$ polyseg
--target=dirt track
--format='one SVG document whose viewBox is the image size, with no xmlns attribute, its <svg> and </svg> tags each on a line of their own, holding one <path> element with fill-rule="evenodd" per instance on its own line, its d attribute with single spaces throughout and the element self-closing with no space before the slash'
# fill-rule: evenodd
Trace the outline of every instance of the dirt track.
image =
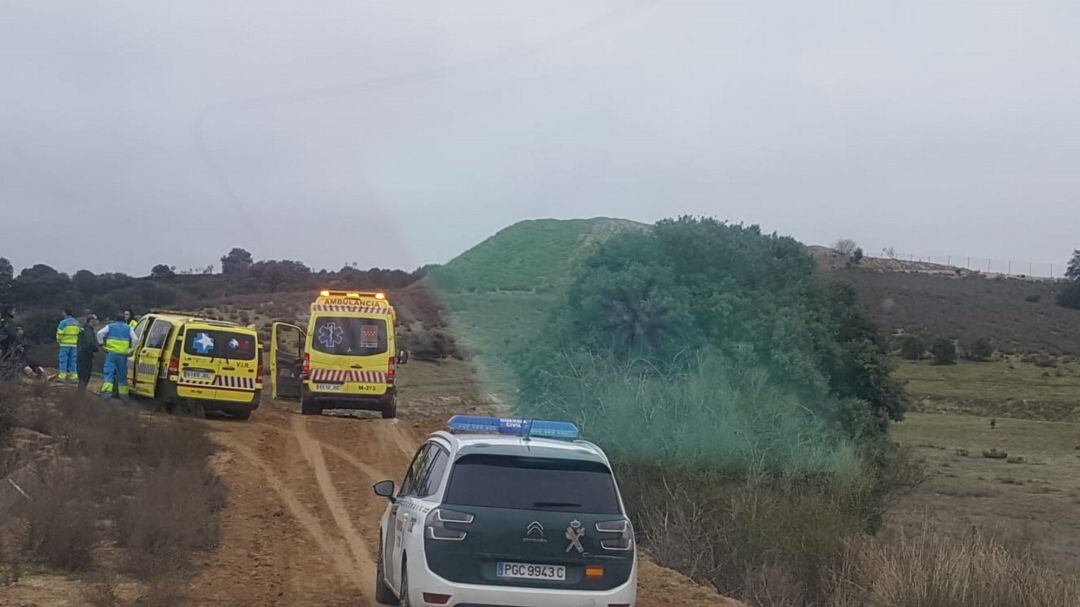
<svg viewBox="0 0 1080 607">
<path fill-rule="evenodd" d="M 193 605 L 374 605 L 372 588 L 377 547 L 377 523 L 386 503 L 372 494 L 371 483 L 388 478 L 399 479 L 420 440 L 438 418 L 387 420 L 364 417 L 304 417 L 284 407 L 264 405 L 250 422 L 211 421 L 214 438 L 223 448 L 215 463 L 230 489 L 228 507 L 223 517 L 220 548 L 199 563 L 201 572 L 186 589 Z M 639 605 L 646 607 L 732 604 L 674 572 L 643 562 Z"/>
</svg>

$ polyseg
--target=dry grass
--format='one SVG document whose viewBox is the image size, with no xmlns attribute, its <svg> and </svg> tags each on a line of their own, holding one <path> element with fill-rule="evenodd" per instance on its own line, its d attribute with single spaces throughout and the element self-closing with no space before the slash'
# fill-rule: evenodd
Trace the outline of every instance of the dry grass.
<svg viewBox="0 0 1080 607">
<path fill-rule="evenodd" d="M 642 542 L 658 562 L 717 588 L 724 595 L 733 596 L 761 607 L 782 607 L 826 604 L 829 598 L 829 572 L 842 568 L 846 538 L 857 536 L 874 527 L 887 501 L 875 488 L 840 486 L 826 479 L 794 478 L 761 478 L 726 480 L 705 472 L 644 471 L 642 466 L 628 466 L 620 475 L 620 483 Z M 901 456 L 896 475 L 884 483 L 889 486 L 910 485 L 918 476 L 918 469 Z"/>
<path fill-rule="evenodd" d="M 834 607 L 1074 607 L 1080 604 L 1080 581 L 1062 577 L 1026 554 L 1016 555 L 995 540 L 977 532 L 962 541 L 923 529 L 921 533 L 887 538 L 855 540 L 847 545 L 842 568 L 833 575 L 834 590 L 832 603 Z"/>
<path fill-rule="evenodd" d="M 914 451 L 927 462 L 928 480 L 898 502 L 886 517 L 886 528 L 913 535 L 929 524 L 937 534 L 961 543 L 968 539 L 973 528 L 991 539 L 1024 554 L 1028 552 L 1046 566 L 1064 574 L 1080 571 L 1080 515 L 1076 502 L 1080 492 L 1080 477 L 1076 473 L 1080 441 L 1080 425 L 1068 422 L 1052 422 L 996 418 L 996 427 L 989 426 L 990 418 L 965 415 L 909 413 L 906 420 L 892 427 L 892 438 L 908 445 L 915 445 Z M 992 448 L 1009 453 L 1011 460 L 981 458 L 982 452 Z M 947 448 L 930 448 L 917 445 L 939 445 Z"/>
<path fill-rule="evenodd" d="M 9 421 L 10 428 L 0 439 L 0 479 L 7 489 L 8 479 L 15 481 L 28 497 L 0 490 L 0 518 L 5 528 L 18 530 L 18 541 L 4 541 L 0 551 L 8 571 L 24 566 L 88 574 L 107 580 L 122 572 L 159 587 L 191 570 L 190 559 L 194 552 L 211 548 L 217 541 L 218 517 L 225 504 L 223 483 L 209 468 L 209 456 L 215 451 L 204 425 L 194 419 L 146 414 L 139 407 L 106 402 L 62 389 L 41 391 L 13 384 L 0 384 L 0 417 Z M 109 581 L 90 585 L 85 600 L 91 604 L 114 604 Z"/>
</svg>

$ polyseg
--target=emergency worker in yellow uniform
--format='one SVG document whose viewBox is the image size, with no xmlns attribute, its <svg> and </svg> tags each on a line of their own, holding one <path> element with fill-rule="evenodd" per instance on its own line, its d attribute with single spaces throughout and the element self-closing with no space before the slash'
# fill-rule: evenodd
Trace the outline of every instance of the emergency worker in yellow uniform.
<svg viewBox="0 0 1080 607">
<path fill-rule="evenodd" d="M 77 384 L 77 351 L 78 339 L 82 328 L 69 309 L 64 309 L 64 319 L 57 325 L 56 340 L 59 347 L 59 354 L 58 381 Z"/>
<path fill-rule="evenodd" d="M 137 326 L 137 322 L 135 318 L 132 310 L 129 309 L 124 311 L 123 316 L 123 321 L 129 326 L 133 329 Z"/>
<path fill-rule="evenodd" d="M 98 343 L 103 346 L 106 352 L 103 371 L 104 379 L 101 389 L 101 396 L 106 399 L 111 398 L 115 387 L 121 400 L 128 400 L 129 390 L 127 384 L 127 367 L 128 357 L 138 338 L 133 328 L 122 320 L 123 315 L 116 315 L 113 321 L 97 332 Z"/>
</svg>

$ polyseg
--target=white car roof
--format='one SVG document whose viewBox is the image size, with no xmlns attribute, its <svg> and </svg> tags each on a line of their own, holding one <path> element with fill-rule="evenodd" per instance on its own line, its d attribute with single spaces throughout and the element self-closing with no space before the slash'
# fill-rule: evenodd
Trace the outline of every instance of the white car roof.
<svg viewBox="0 0 1080 607">
<path fill-rule="evenodd" d="M 595 444 L 582 440 L 561 440 L 542 438 L 528 438 L 494 434 L 472 434 L 438 431 L 428 437 L 444 440 L 449 446 L 453 460 L 465 454 L 484 453 L 507 455 L 529 455 L 554 458 L 575 459 L 600 462 L 610 467 L 606 454 Z"/>
</svg>

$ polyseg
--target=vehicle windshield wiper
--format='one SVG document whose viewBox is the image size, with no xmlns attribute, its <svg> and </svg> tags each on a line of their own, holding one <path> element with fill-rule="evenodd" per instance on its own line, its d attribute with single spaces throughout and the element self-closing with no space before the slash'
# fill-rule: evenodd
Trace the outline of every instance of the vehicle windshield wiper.
<svg viewBox="0 0 1080 607">
<path fill-rule="evenodd" d="M 571 507 L 581 507 L 581 504 L 577 503 L 566 502 L 544 501 L 534 502 L 532 507 L 539 508 Z"/>
</svg>

